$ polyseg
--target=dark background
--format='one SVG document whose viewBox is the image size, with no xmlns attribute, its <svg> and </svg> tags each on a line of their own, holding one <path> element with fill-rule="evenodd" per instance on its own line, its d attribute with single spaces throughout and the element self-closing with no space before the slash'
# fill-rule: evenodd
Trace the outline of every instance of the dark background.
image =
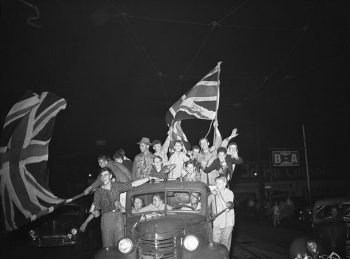
<svg viewBox="0 0 350 259">
<path fill-rule="evenodd" d="M 350 174 L 348 169 L 350 126 L 349 114 L 350 54 L 350 11 L 348 1 L 311 1 L 306 0 L 270 1 L 178 1 L 56 0 L 46 1 L 40 0 L 28 2 L 39 9 L 40 17 L 28 23 L 28 18 L 37 16 L 36 11 L 24 2 L 6 0 L 1 2 L 1 79 L 0 100 L 1 124 L 12 105 L 29 89 L 35 92 L 49 91 L 67 99 L 67 109 L 59 113 L 50 147 L 51 176 L 54 180 L 51 186 L 59 192 L 66 187 L 64 182 L 84 182 L 88 174 L 96 171 L 96 156 L 101 153 L 112 154 L 118 147 L 123 147 L 131 159 L 138 153 L 137 141 L 143 136 L 164 140 L 168 129 L 165 124 L 165 112 L 178 98 L 192 87 L 221 60 L 220 106 L 218 114 L 219 126 L 223 137 L 227 137 L 235 126 L 240 134 L 236 139 L 240 149 L 240 154 L 246 161 L 258 159 L 257 143 L 260 139 L 260 152 L 262 159 L 269 159 L 269 148 L 303 148 L 302 124 L 305 125 L 310 165 L 331 161 L 337 166 L 328 172 L 345 178 Z M 193 145 L 208 132 L 210 121 L 191 120 L 182 122 L 183 128 Z M 106 139 L 106 146 L 98 147 L 95 142 L 99 139 Z"/>
</svg>

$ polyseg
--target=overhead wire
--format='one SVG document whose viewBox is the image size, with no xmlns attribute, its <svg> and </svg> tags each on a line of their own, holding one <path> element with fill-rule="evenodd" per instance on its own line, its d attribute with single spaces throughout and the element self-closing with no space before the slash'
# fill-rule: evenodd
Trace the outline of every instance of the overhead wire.
<svg viewBox="0 0 350 259">
<path fill-rule="evenodd" d="M 284 59 L 276 65 L 268 75 L 263 78 L 263 80 L 259 86 L 254 89 L 254 90 L 244 97 L 238 102 L 232 105 L 236 107 L 237 107 L 241 105 L 241 104 L 249 99 L 254 98 L 260 90 L 264 88 L 266 85 L 267 81 L 269 81 L 273 76 L 273 75 L 277 73 L 283 65 L 287 63 L 289 59 L 301 43 L 303 40 L 306 30 L 303 30 L 301 37 L 300 37 L 288 52 L 288 53 Z"/>
<path fill-rule="evenodd" d="M 264 77 L 262 83 L 251 92 L 247 95 L 245 96 L 239 101 L 233 104 L 234 108 L 239 106 L 243 103 L 256 96 L 259 91 L 265 87 L 268 80 L 279 70 L 282 65 L 286 64 L 291 56 L 302 42 L 306 33 L 309 29 L 308 23 L 309 24 L 310 24 L 312 16 L 315 6 L 316 0 L 313 1 L 310 13 L 308 13 L 305 20 L 305 24 L 307 24 L 302 27 L 302 32 L 301 36 L 292 47 L 287 54 L 285 59 L 276 66 L 268 75 Z"/>
<path fill-rule="evenodd" d="M 250 0 L 245 0 L 243 1 L 239 4 L 239 5 L 235 7 L 227 14 L 218 21 L 219 25 L 220 24 L 227 18 L 237 11 Z"/>
<path fill-rule="evenodd" d="M 181 79 L 183 79 L 186 75 L 192 65 L 204 47 L 208 40 L 215 28 L 215 26 L 213 26 L 209 31 L 206 36 L 201 43 L 198 49 L 186 67 L 182 75 L 181 74 Z"/>
<path fill-rule="evenodd" d="M 140 16 L 136 16 L 128 14 L 126 14 L 128 18 L 138 20 L 140 20 L 152 22 L 156 22 L 171 23 L 175 24 L 192 25 L 197 26 L 208 27 L 213 25 L 213 22 L 209 23 L 202 23 L 190 21 L 183 20 L 179 20 L 160 18 L 156 18 Z M 238 25 L 224 25 L 218 22 L 216 22 L 216 26 L 218 27 L 230 29 L 236 29 L 251 30 L 272 31 L 297 31 L 295 32 L 302 30 L 299 28 L 275 27 L 258 26 Z"/>
<path fill-rule="evenodd" d="M 198 50 L 196 52 L 193 57 L 188 64 L 185 69 L 181 77 L 182 80 L 186 75 L 192 65 L 204 47 L 208 40 L 214 30 L 220 23 L 221 22 L 241 8 L 244 4 L 248 2 L 250 0 L 246 0 L 242 2 L 238 5 L 239 6 L 234 7 L 231 11 L 219 20 L 219 22 L 214 21 L 208 25 L 211 25 L 211 28 L 209 32 L 200 45 Z"/>
<path fill-rule="evenodd" d="M 146 50 L 146 49 L 137 35 L 135 31 L 127 17 L 129 16 L 124 12 L 121 12 L 110 0 L 106 0 L 117 14 L 124 20 L 130 31 L 133 37 L 139 48 L 142 52 L 151 65 L 151 66 L 155 73 L 157 75 L 162 88 L 164 97 L 167 98 L 167 93 L 162 77 L 162 73 L 157 67 L 155 63 L 151 57 Z"/>
</svg>

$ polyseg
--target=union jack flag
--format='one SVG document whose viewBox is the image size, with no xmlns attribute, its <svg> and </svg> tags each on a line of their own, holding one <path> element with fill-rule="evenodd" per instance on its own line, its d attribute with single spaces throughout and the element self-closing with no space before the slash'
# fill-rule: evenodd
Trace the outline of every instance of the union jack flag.
<svg viewBox="0 0 350 259">
<path fill-rule="evenodd" d="M 65 202 L 65 200 L 58 198 L 49 190 L 46 175 L 46 166 L 48 159 L 48 150 L 49 144 L 54 127 L 55 118 L 60 110 L 65 109 L 66 105 L 66 100 L 51 93 L 43 92 L 40 96 L 34 93 L 28 92 L 23 98 L 12 107 L 6 117 L 0 142 L 0 175 L 1 179 L 0 186 L 2 205 L 6 230 L 9 231 L 16 229 L 28 222 L 34 220 L 41 215 L 49 213 L 59 204 Z"/>
<path fill-rule="evenodd" d="M 178 139 L 182 139 L 185 143 L 188 142 L 186 137 L 181 127 L 181 121 L 188 119 L 195 119 L 214 120 L 218 109 L 219 102 L 220 68 L 221 62 L 219 62 L 216 67 L 212 70 L 203 78 L 190 90 L 185 94 L 176 102 L 170 107 L 166 114 L 166 124 L 170 127 L 172 134 L 171 133 L 172 142 Z"/>
</svg>

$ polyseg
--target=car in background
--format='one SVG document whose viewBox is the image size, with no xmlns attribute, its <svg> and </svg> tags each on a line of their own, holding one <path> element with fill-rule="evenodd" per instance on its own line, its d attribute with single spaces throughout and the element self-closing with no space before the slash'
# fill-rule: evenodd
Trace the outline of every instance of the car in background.
<svg viewBox="0 0 350 259">
<path fill-rule="evenodd" d="M 289 251 L 289 257 L 294 259 L 298 258 L 345 258 L 345 254 L 348 253 L 346 244 L 349 244 L 350 228 L 349 230 L 350 218 L 350 199 L 342 198 L 332 198 L 328 199 L 322 199 L 315 202 L 312 211 L 312 232 L 307 234 L 294 240 L 291 245 Z"/>
<path fill-rule="evenodd" d="M 170 181 L 151 182 L 132 189 L 127 192 L 126 207 L 126 211 L 125 238 L 120 240 L 117 247 L 107 247 L 103 248 L 95 255 L 95 259 L 120 258 L 140 258 L 144 259 L 159 258 L 175 258 L 228 259 L 230 254 L 224 245 L 212 242 L 212 221 L 220 212 L 212 216 L 212 210 L 208 203 L 208 199 L 212 198 L 210 191 L 207 185 L 201 182 L 194 182 Z M 136 200 L 142 204 L 141 208 L 136 208 L 132 207 Z M 158 207 L 151 205 L 159 203 L 163 205 Z M 232 203 L 228 205 L 228 209 L 232 209 Z M 225 208 L 221 213 L 228 211 Z M 199 202 L 194 205 L 193 201 Z"/>
<path fill-rule="evenodd" d="M 40 218 L 32 223 L 29 228 L 28 233 L 30 239 L 33 246 L 40 247 L 65 246 L 69 246 L 78 245 L 81 243 L 81 233 L 79 233 L 79 227 L 83 221 L 85 216 L 86 212 L 81 204 L 73 203 L 67 203 L 56 209 L 56 210 L 49 214 Z"/>
</svg>

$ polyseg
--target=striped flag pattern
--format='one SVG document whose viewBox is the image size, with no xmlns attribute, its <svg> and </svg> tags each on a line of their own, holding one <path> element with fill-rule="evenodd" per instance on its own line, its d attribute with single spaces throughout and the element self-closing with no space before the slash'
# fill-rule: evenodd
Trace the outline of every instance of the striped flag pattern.
<svg viewBox="0 0 350 259">
<path fill-rule="evenodd" d="M 219 103 L 219 88 L 220 82 L 219 78 L 220 74 L 220 68 L 221 62 L 219 62 L 216 67 L 212 70 L 203 78 L 190 90 L 184 95 L 176 102 L 170 107 L 166 114 L 166 123 L 170 128 L 172 132 L 172 141 L 177 139 L 181 139 L 185 142 L 187 142 L 187 139 L 181 128 L 181 121 L 188 119 L 196 119 L 213 120 L 215 119 Z"/>
<path fill-rule="evenodd" d="M 11 231 L 18 228 L 28 222 L 33 220 L 42 215 L 50 212 L 58 205 L 66 201 L 57 197 L 49 189 L 46 179 L 46 166 L 48 159 L 48 149 L 54 127 L 55 118 L 60 110 L 65 109 L 66 105 L 66 100 L 51 93 L 43 92 L 40 96 L 34 93 L 28 92 L 20 101 L 15 104 L 9 112 L 6 117 L 0 142 L 0 175 L 1 179 L 0 183 L 1 199 L 4 216 L 6 230 Z"/>
</svg>

